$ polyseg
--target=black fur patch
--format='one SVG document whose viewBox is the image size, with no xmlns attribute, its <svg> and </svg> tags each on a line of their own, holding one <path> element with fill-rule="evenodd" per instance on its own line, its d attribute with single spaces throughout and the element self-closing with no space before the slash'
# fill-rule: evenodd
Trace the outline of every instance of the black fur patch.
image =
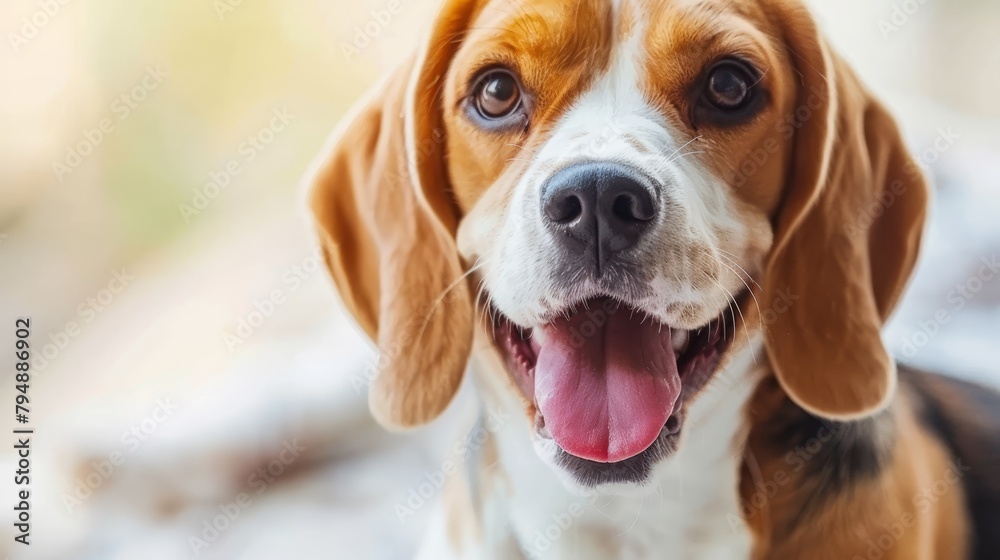
<svg viewBox="0 0 1000 560">
<path fill-rule="evenodd" d="M 794 532 L 796 526 L 813 514 L 822 510 L 829 500 L 849 490 L 857 483 L 878 478 L 891 461 L 895 430 L 894 421 L 890 411 L 883 412 L 871 418 L 848 422 L 835 422 L 818 418 L 808 413 L 786 398 L 782 408 L 761 430 L 770 448 L 783 451 L 786 468 L 801 477 L 801 483 L 792 490 L 803 497 L 801 514 L 787 527 L 778 528 L 778 534 Z"/>
<path fill-rule="evenodd" d="M 818 498 L 838 493 L 862 480 L 870 480 L 878 477 L 891 460 L 894 423 L 890 413 L 884 412 L 874 417 L 852 422 L 834 422 L 826 421 L 804 413 L 805 417 L 798 425 L 804 437 L 809 434 L 817 434 L 810 437 L 817 438 L 826 431 L 834 436 L 811 460 L 805 463 L 804 475 L 816 484 L 815 493 Z"/>
</svg>

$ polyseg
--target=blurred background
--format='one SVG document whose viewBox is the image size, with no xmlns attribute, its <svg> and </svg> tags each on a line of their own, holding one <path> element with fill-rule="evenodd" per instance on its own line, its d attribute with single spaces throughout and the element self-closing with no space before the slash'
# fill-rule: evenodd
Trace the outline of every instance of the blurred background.
<svg viewBox="0 0 1000 560">
<path fill-rule="evenodd" d="M 7 0 L 0 7 L 0 271 L 0 316 L 12 347 L 14 317 L 31 317 L 34 356 L 32 382 L 32 546 L 13 544 L 10 509 L 0 520 L 0 557 L 42 559 L 408 558 L 437 496 L 432 493 L 402 521 L 396 510 L 440 463 L 444 447 L 468 410 L 466 396 L 435 427 L 403 437 L 383 435 L 364 415 L 358 380 L 371 350 L 341 313 L 316 252 L 299 181 L 336 121 L 381 73 L 411 52 L 435 12 L 436 0 L 208 0 L 149 3 L 120 0 Z M 1000 279 L 979 278 L 982 261 L 1000 257 L 1000 50 L 1000 3 L 989 0 L 840 0 L 812 3 L 831 40 L 899 117 L 910 145 L 937 185 L 927 246 L 916 279 L 885 337 L 901 357 L 912 363 L 1000 386 Z M 6 443 L 0 452 L 0 504 L 13 502 L 15 457 Z M 5 374 L 0 403 L 14 400 L 13 380 Z M 4 369 L 11 372 L 12 352 L 3 350 Z"/>
</svg>

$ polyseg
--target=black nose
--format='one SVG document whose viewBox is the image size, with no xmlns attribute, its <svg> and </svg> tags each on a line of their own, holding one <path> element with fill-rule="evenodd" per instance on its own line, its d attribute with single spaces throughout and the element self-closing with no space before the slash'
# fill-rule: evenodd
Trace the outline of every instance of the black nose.
<svg viewBox="0 0 1000 560">
<path fill-rule="evenodd" d="M 559 171 L 547 180 L 541 191 L 541 205 L 544 218 L 566 251 L 590 260 L 599 275 L 617 254 L 635 245 L 652 223 L 657 211 L 652 190 L 638 173 L 621 164 L 605 162 L 589 162 L 572 165 Z"/>
</svg>

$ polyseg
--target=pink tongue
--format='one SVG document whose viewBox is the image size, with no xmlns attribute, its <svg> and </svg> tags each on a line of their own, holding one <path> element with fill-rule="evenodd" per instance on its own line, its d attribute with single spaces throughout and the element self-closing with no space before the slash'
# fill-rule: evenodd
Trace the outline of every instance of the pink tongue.
<svg viewBox="0 0 1000 560">
<path fill-rule="evenodd" d="M 589 302 L 590 311 L 582 310 L 568 319 L 559 319 L 545 326 L 545 342 L 539 350 L 535 373 L 535 397 L 549 433 L 566 452 L 581 458 L 599 462 L 616 462 L 638 455 L 654 442 L 671 414 L 681 388 L 669 330 L 648 319 L 642 322 L 626 308 L 607 310 L 606 299 Z"/>
</svg>

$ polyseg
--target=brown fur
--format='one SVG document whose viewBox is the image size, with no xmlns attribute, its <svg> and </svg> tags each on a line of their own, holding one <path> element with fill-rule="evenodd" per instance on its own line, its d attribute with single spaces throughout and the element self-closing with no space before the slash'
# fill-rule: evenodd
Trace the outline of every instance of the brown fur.
<svg viewBox="0 0 1000 560">
<path fill-rule="evenodd" d="M 959 559 L 968 557 L 969 524 L 963 480 L 967 468 L 920 425 L 913 411 L 912 397 L 906 393 L 874 421 L 861 425 L 817 422 L 789 400 L 773 380 L 760 384 L 749 411 L 754 427 L 748 441 L 741 485 L 741 498 L 748 523 L 756 537 L 754 559 L 778 560 L 808 558 L 818 560 L 860 559 L 913 560 Z"/>
<path fill-rule="evenodd" d="M 785 19 L 784 29 L 797 72 L 801 77 L 799 105 L 809 107 L 809 96 L 818 96 L 817 109 L 798 129 L 793 166 L 776 227 L 776 237 L 767 270 L 764 302 L 771 302 L 777 286 L 787 286 L 801 298 L 787 313 L 780 314 L 769 330 L 768 351 L 775 372 L 789 396 L 804 409 L 828 418 L 858 418 L 886 406 L 896 386 L 895 367 L 880 339 L 881 326 L 904 288 L 915 262 L 926 213 L 927 186 L 907 153 L 894 122 L 858 81 L 843 62 L 833 57 L 804 10 L 777 12 L 776 17 Z M 882 205 L 879 199 L 897 184 L 895 197 Z"/>
</svg>

